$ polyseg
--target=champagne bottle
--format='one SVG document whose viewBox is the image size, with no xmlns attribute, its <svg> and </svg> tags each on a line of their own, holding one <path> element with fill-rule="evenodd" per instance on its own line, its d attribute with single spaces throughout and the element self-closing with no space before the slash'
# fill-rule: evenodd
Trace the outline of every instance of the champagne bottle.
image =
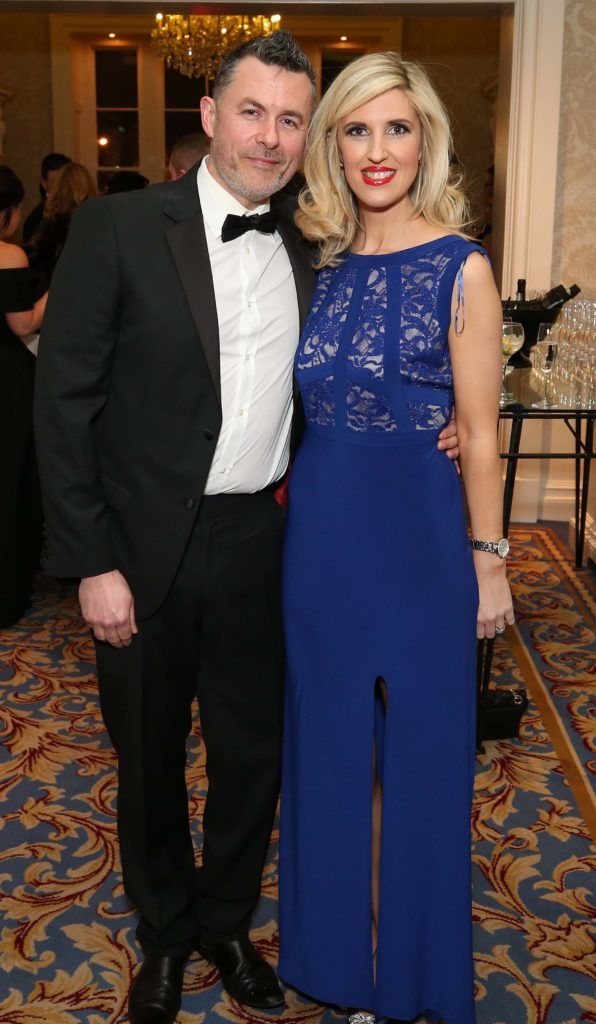
<svg viewBox="0 0 596 1024">
<path fill-rule="evenodd" d="M 579 294 L 581 290 L 577 284 L 573 284 L 568 288 L 561 284 L 546 293 L 541 303 L 543 308 L 549 310 L 559 308 L 565 303 Z"/>
<path fill-rule="evenodd" d="M 521 302 L 525 301 L 526 295 L 526 279 L 518 279 L 517 282 L 515 298 L 515 302 Z"/>
</svg>

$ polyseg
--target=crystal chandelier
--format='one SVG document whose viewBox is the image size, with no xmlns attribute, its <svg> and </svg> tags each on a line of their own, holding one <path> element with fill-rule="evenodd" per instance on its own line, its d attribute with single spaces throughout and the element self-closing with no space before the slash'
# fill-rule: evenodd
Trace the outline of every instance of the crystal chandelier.
<svg viewBox="0 0 596 1024">
<path fill-rule="evenodd" d="M 151 39 L 161 57 L 165 59 L 167 66 L 173 68 L 188 77 L 214 79 L 224 54 L 257 36 L 267 36 L 280 27 L 281 16 L 215 15 L 182 15 L 157 13 L 156 26 L 151 33 Z"/>
</svg>

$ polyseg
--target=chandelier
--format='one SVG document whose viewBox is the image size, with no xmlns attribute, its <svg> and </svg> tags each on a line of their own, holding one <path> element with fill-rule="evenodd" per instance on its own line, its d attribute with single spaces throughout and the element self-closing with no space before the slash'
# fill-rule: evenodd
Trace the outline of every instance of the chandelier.
<svg viewBox="0 0 596 1024">
<path fill-rule="evenodd" d="M 152 43 L 169 68 L 173 68 L 188 77 L 213 79 L 225 54 L 255 37 L 269 35 L 280 27 L 281 16 L 213 15 L 186 15 L 156 13 L 156 26 L 151 33 Z"/>
</svg>

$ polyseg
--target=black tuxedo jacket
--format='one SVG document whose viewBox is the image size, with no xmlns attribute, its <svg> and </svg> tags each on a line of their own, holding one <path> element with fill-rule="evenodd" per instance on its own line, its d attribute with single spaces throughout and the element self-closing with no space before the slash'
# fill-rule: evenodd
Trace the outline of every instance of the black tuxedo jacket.
<svg viewBox="0 0 596 1024">
<path fill-rule="evenodd" d="M 55 576 L 88 576 L 119 568 L 130 583 L 139 617 L 151 615 L 164 599 L 184 552 L 209 471 L 222 422 L 217 311 L 194 168 L 178 181 L 86 202 L 76 214 L 54 276 L 40 342 L 36 385 L 35 424 L 47 530 L 43 568 Z M 309 251 L 293 222 L 293 199 L 281 195 L 271 200 L 279 215 L 280 232 L 293 269 L 302 327 L 308 310 L 314 280 Z"/>
</svg>

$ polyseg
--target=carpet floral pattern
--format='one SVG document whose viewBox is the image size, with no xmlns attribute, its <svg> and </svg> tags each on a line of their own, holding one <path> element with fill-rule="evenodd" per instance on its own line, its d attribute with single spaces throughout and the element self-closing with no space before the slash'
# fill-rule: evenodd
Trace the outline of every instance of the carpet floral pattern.
<svg viewBox="0 0 596 1024">
<path fill-rule="evenodd" d="M 591 779 L 596 771 L 594 720 L 590 715 L 590 687 L 594 671 L 594 604 L 587 573 L 575 573 L 569 552 L 547 527 L 513 529 L 511 568 L 518 624 L 496 648 L 493 677 L 499 685 L 527 685 L 531 699 L 520 741 L 487 743 L 478 758 L 474 812 L 474 910 L 477 1024 L 596 1024 L 596 948 L 589 876 L 596 859 L 589 828 L 594 822 Z M 79 617 L 74 589 L 41 578 L 34 607 L 17 628 L 0 633 L 1 734 L 0 791 L 2 806 L 0 853 L 0 1024 L 125 1024 L 127 990 L 138 959 L 134 913 L 122 890 L 115 824 L 115 759 L 99 715 L 91 639 Z M 289 990 L 287 1009 L 276 1014 L 254 1015 L 223 994 L 214 969 L 196 955 L 188 965 L 179 1024 L 255 1024 L 263 1019 L 288 1024 L 327 1024 L 345 1017 Z M 276 906 L 276 838 L 274 834 L 252 938 L 272 963 L 277 955 Z M 197 844 L 206 780 L 198 722 L 188 744 L 190 808 Z"/>
</svg>

